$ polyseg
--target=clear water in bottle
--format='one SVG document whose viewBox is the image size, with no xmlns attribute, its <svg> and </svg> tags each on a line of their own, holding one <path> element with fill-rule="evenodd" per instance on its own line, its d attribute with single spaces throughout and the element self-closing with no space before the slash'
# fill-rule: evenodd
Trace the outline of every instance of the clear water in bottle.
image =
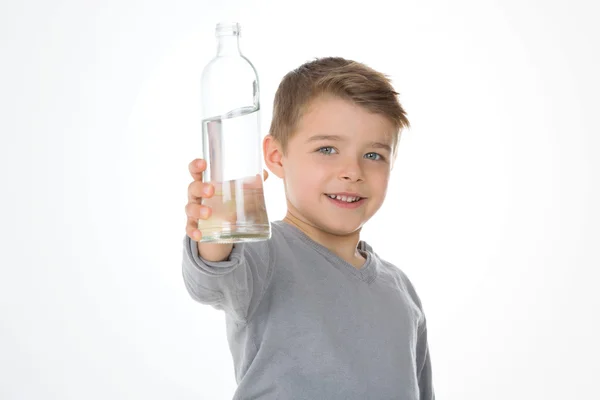
<svg viewBox="0 0 600 400">
<path fill-rule="evenodd" d="M 270 228 L 265 205 L 263 188 L 261 154 L 260 148 L 257 147 L 259 118 L 258 107 L 245 107 L 228 112 L 222 116 L 206 119 L 202 122 L 204 157 L 207 163 L 207 168 L 204 173 L 203 181 L 212 183 L 216 190 L 212 197 L 202 199 L 202 204 L 211 207 L 213 213 L 209 219 L 200 219 L 198 225 L 203 242 L 219 242 L 223 243 L 265 240 L 270 237 Z M 248 175 L 251 169 L 256 173 Z"/>
</svg>

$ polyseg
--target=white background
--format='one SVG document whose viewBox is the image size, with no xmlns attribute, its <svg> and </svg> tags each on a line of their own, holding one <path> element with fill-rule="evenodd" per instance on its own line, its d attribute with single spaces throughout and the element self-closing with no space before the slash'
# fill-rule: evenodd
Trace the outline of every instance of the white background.
<svg viewBox="0 0 600 400">
<path fill-rule="evenodd" d="M 403 135 L 388 197 L 382 211 L 366 226 L 363 236 L 379 254 L 404 270 L 415 285 L 426 311 L 436 393 L 439 399 L 598 399 L 600 302 L 597 290 L 600 236 L 599 139 L 600 45 L 596 1 L 380 1 L 169 1 L 4 1 L 0 2 L 0 130 L 1 136 L 0 399 L 230 399 L 236 387 L 222 312 L 192 301 L 182 284 L 181 267 L 190 160 L 201 156 L 199 109 L 200 70 L 216 51 L 213 30 L 217 21 L 235 19 L 243 25 L 242 51 L 254 62 L 261 80 L 264 135 L 269 127 L 274 93 L 284 73 L 315 57 L 334 55 L 359 60 L 391 76 L 413 127 Z M 266 182 L 268 212 L 273 221 L 286 213 L 281 181 L 272 175 Z"/>
</svg>

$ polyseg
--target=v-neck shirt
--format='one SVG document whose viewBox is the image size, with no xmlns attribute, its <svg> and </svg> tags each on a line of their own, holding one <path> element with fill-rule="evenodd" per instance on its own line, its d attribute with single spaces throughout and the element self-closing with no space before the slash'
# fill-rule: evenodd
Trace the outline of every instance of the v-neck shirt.
<svg viewBox="0 0 600 400">
<path fill-rule="evenodd" d="M 183 276 L 186 289 L 197 302 L 225 311 L 227 336 L 233 362 L 237 387 L 233 399 L 342 399 L 346 400 L 371 399 L 434 400 L 425 315 L 419 298 L 412 284 L 403 271 L 378 256 L 367 242 L 360 240 L 357 248 L 367 260 L 361 268 L 357 268 L 308 236 L 298 228 L 283 221 L 273 221 L 271 239 L 259 242 L 235 243 L 228 259 L 220 262 L 207 261 L 198 254 L 197 243 L 186 236 L 184 240 Z"/>
</svg>

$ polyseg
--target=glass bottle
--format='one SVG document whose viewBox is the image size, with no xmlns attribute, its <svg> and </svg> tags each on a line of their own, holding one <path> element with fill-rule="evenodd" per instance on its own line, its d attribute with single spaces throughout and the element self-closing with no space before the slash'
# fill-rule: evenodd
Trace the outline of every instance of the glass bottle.
<svg viewBox="0 0 600 400">
<path fill-rule="evenodd" d="M 211 218 L 198 220 L 198 228 L 202 234 L 201 242 L 231 243 L 267 240 L 271 235 L 271 229 L 266 209 L 263 188 L 263 177 L 260 123 L 260 97 L 258 76 L 255 67 L 240 51 L 240 23 L 220 23 L 216 25 L 217 54 L 203 69 L 201 80 L 201 87 L 203 154 L 207 167 L 203 174 L 203 181 L 213 183 L 215 190 L 213 197 L 201 199 L 203 204 L 212 208 Z"/>
</svg>

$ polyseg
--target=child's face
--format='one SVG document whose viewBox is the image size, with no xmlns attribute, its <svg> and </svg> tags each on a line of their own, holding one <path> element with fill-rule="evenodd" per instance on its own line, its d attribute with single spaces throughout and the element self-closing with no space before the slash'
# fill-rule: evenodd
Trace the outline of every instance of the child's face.
<svg viewBox="0 0 600 400">
<path fill-rule="evenodd" d="M 284 182 L 289 212 L 311 225 L 333 234 L 343 235 L 355 232 L 379 210 L 385 198 L 390 174 L 392 153 L 386 146 L 391 147 L 394 130 L 394 125 L 383 116 L 371 113 L 360 107 L 342 99 L 330 97 L 315 100 L 299 122 L 296 132 L 288 143 L 288 155 L 281 158 Z M 356 193 L 365 198 L 354 208 L 343 207 L 326 195 L 342 192 Z M 325 138 L 320 136 L 335 136 L 338 138 Z"/>
</svg>

